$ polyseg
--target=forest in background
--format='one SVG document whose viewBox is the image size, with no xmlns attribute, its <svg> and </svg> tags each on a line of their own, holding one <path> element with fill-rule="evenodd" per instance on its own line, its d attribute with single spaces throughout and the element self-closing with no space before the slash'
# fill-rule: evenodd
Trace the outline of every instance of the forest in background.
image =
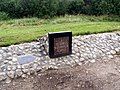
<svg viewBox="0 0 120 90">
<path fill-rule="evenodd" d="M 33 17 L 44 18 L 44 19 L 53 17 L 58 16 L 63 16 L 67 14 L 70 15 L 79 15 L 77 14 L 93 15 L 97 16 L 104 15 L 115 15 L 119 16 L 120 14 L 120 1 L 118 0 L 0 0 L 0 20 L 5 20 L 11 18 L 26 18 Z"/>
</svg>

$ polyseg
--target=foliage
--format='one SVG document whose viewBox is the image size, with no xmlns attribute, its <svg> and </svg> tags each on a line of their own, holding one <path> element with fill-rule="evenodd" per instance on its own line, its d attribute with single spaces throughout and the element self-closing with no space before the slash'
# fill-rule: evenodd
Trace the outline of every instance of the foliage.
<svg viewBox="0 0 120 90">
<path fill-rule="evenodd" d="M 0 0 L 0 12 L 3 12 L 8 13 L 11 18 L 16 18 L 31 17 L 48 18 L 54 17 L 55 16 L 59 16 L 67 14 L 79 14 L 96 15 L 120 15 L 120 4 L 119 0 Z"/>
<path fill-rule="evenodd" d="M 7 13 L 3 12 L 0 12 L 0 22 L 2 20 L 6 20 L 10 19 L 10 18 Z"/>
<path fill-rule="evenodd" d="M 82 9 L 83 5 L 84 2 L 82 1 L 76 0 L 78 1 L 72 1 L 69 3 L 68 10 L 68 14 L 81 14 L 82 13 Z"/>
</svg>

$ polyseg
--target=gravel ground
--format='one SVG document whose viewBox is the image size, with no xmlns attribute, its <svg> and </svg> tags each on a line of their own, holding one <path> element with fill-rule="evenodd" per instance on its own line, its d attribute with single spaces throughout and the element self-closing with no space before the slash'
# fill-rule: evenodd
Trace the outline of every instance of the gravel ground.
<svg viewBox="0 0 120 90">
<path fill-rule="evenodd" d="M 57 70 L 49 70 L 42 72 L 37 72 L 36 74 L 28 76 L 27 78 L 19 78 L 12 81 L 11 83 L 7 84 L 4 81 L 0 82 L 0 90 L 120 90 L 120 55 L 116 55 L 115 57 L 114 55 L 114 59 L 108 60 L 107 58 L 103 58 L 103 60 L 96 60 L 96 62 L 92 63 L 90 63 L 84 64 L 80 66 L 78 65 L 70 68 L 66 68 Z"/>
</svg>

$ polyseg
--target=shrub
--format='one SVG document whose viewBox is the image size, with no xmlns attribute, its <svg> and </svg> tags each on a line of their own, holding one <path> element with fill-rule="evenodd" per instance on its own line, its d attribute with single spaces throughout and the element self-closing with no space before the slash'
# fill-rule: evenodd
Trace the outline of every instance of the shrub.
<svg viewBox="0 0 120 90">
<path fill-rule="evenodd" d="M 0 20 L 6 20 L 10 19 L 10 18 L 7 13 L 3 12 L 0 12 Z"/>
<path fill-rule="evenodd" d="M 53 16 L 58 16 L 68 14 L 78 14 L 95 15 L 120 15 L 120 4 L 119 0 L 0 0 L 0 12 L 4 12 L 9 14 L 8 15 L 12 18 L 16 18 L 31 17 L 48 18 L 55 17 Z"/>
<path fill-rule="evenodd" d="M 68 14 L 80 14 L 82 12 L 83 2 L 84 1 L 78 1 L 80 0 L 76 1 L 72 1 L 69 3 L 68 10 Z"/>
</svg>

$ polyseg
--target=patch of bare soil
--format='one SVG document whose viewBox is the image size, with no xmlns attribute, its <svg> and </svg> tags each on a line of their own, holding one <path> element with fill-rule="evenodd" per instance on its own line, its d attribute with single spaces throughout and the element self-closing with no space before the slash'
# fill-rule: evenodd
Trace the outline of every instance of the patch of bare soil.
<svg viewBox="0 0 120 90">
<path fill-rule="evenodd" d="M 11 83 L 7 84 L 3 83 L 5 82 L 0 82 L 0 90 L 120 90 L 120 56 L 117 56 L 113 59 L 109 60 L 103 59 L 105 60 L 98 60 L 94 63 L 88 63 L 80 66 L 76 66 L 74 67 L 57 70 L 48 70 L 43 72 L 39 72 L 35 75 L 28 76 L 28 78 L 22 79 L 24 78 L 20 78 L 13 80 Z"/>
</svg>

